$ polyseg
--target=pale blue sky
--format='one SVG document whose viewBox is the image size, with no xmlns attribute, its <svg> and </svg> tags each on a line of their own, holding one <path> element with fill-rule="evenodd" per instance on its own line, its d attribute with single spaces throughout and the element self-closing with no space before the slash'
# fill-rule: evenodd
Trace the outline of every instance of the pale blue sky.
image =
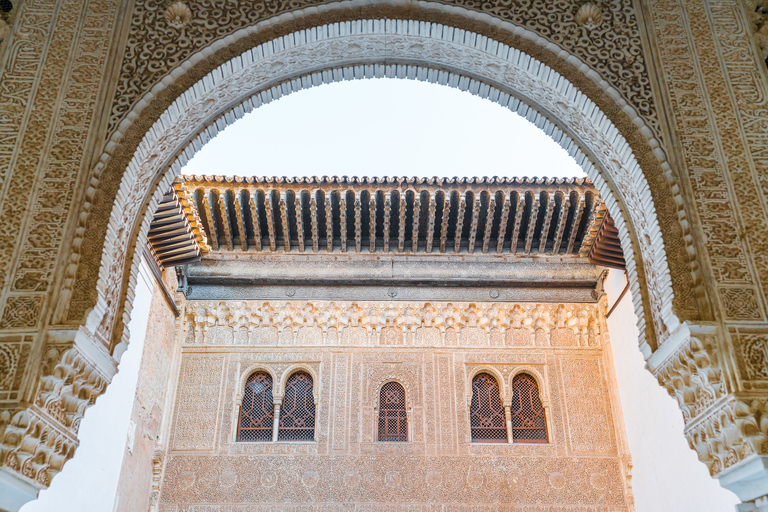
<svg viewBox="0 0 768 512">
<path fill-rule="evenodd" d="M 201 149 L 183 170 L 184 174 L 205 174 L 291 176 L 442 176 L 552 176 L 565 177 L 584 176 L 583 171 L 567 153 L 549 137 L 526 120 L 495 103 L 449 87 L 410 80 L 388 79 L 372 79 L 335 83 L 300 91 L 258 108 L 231 126 Z"/>
</svg>

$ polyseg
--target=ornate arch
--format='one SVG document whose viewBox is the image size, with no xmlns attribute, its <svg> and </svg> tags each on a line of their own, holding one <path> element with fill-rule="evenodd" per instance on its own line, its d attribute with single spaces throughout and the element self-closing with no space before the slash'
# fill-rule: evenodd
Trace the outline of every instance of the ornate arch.
<svg viewBox="0 0 768 512">
<path fill-rule="evenodd" d="M 317 406 L 319 402 L 319 377 L 316 371 L 310 365 L 302 363 L 298 363 L 290 366 L 283 371 L 278 381 L 279 385 L 275 392 L 275 396 L 283 397 L 285 392 L 285 387 L 288 380 L 292 375 L 298 372 L 304 372 L 310 375 L 312 379 L 313 389 L 313 394 L 315 405 Z"/>
<path fill-rule="evenodd" d="M 675 329 L 679 322 L 672 310 L 673 290 L 661 234 L 650 191 L 639 164 L 626 140 L 598 106 L 559 73 L 520 51 L 474 33 L 442 25 L 394 20 L 361 20 L 307 29 L 276 39 L 248 51 L 220 66 L 175 101 L 146 133 L 126 170 L 111 218 L 98 283 L 99 299 L 87 322 L 105 338 L 126 322 L 131 305 L 127 303 L 121 323 L 115 317 L 129 288 L 133 288 L 138 267 L 136 260 L 124 279 L 124 257 L 131 253 L 134 232 L 141 241 L 145 239 L 151 217 L 146 214 L 136 233 L 125 226 L 137 226 L 138 214 L 149 199 L 148 212 L 154 210 L 162 194 L 185 162 L 211 137 L 252 109 L 288 93 L 308 87 L 340 80 L 387 76 L 418 79 L 456 87 L 497 102 L 526 117 L 556 140 L 577 160 L 601 192 L 621 234 L 641 332 L 641 345 L 646 356 L 656 347 L 656 339 Z M 114 354 L 119 357 L 128 338 L 124 335 Z M 641 117 L 634 115 L 634 124 L 643 125 Z M 632 112 L 632 108 L 623 101 L 623 111 Z M 146 190 L 156 190 L 150 199 Z"/>
<path fill-rule="evenodd" d="M 248 366 L 241 371 L 238 379 L 238 383 L 235 389 L 236 393 L 236 405 L 239 406 L 242 400 L 243 392 L 248 378 L 255 373 L 260 372 L 266 373 L 272 378 L 273 384 L 278 382 L 278 378 L 275 376 L 275 372 L 267 364 L 257 363 Z"/>
<path fill-rule="evenodd" d="M 515 377 L 521 374 L 526 374 L 533 378 L 537 385 L 538 386 L 540 398 L 544 404 L 545 408 L 549 406 L 549 394 L 548 392 L 549 388 L 547 378 L 537 369 L 529 365 L 522 365 L 524 366 L 517 367 L 511 372 L 506 383 L 510 390 L 512 389 L 512 384 Z"/>
<path fill-rule="evenodd" d="M 403 386 L 405 393 L 405 397 L 406 409 L 412 409 L 415 398 L 415 394 L 413 389 L 408 380 L 400 376 L 389 374 L 378 379 L 369 386 L 370 390 L 369 395 L 374 409 L 378 410 L 379 404 L 380 392 L 384 385 L 390 382 L 394 382 Z"/>
<path fill-rule="evenodd" d="M 499 386 L 500 395 L 503 402 L 507 401 L 511 397 L 510 388 L 503 376 L 504 375 L 491 365 L 483 365 L 472 369 L 472 370 L 467 376 L 466 387 L 467 405 L 468 409 L 471 405 L 473 391 L 472 390 L 472 382 L 477 375 L 484 373 L 491 375 L 497 382 Z"/>
</svg>

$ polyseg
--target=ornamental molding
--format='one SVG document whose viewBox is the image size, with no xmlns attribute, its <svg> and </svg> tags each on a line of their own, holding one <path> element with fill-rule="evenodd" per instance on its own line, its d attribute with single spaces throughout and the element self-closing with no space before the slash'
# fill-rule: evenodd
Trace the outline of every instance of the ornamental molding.
<svg viewBox="0 0 768 512">
<path fill-rule="evenodd" d="M 188 348 L 210 346 L 351 346 L 444 346 L 600 348 L 603 332 L 598 304 L 531 304 L 421 303 L 346 302 L 244 302 L 188 301 L 186 313 L 186 336 L 182 343 Z"/>
<path fill-rule="evenodd" d="M 362 20 L 305 30 L 265 43 L 224 64 L 177 99 L 146 134 L 123 177 L 118 203 L 113 210 L 99 274 L 98 301 L 86 324 L 103 335 L 124 332 L 116 353 L 118 358 L 127 343 L 127 334 L 121 327 L 127 320 L 131 304 L 126 305 L 124 319 L 114 317 L 124 295 L 123 279 L 124 255 L 130 254 L 132 235 L 124 226 L 133 226 L 156 177 L 164 174 L 148 206 L 151 213 L 176 174 L 200 146 L 227 125 L 259 105 L 299 89 L 337 80 L 386 76 L 419 79 L 460 88 L 500 103 L 528 118 L 567 149 L 583 167 L 603 198 L 618 227 L 631 282 L 640 284 L 635 303 L 645 355 L 679 323 L 672 311 L 672 283 L 653 202 L 645 177 L 625 139 L 595 104 L 555 71 L 519 51 L 482 36 L 437 24 L 402 21 Z M 127 284 L 129 296 L 135 284 L 139 260 L 134 256 Z M 152 216 L 146 214 L 137 239 L 143 244 Z M 641 250 L 643 266 L 637 268 L 633 240 Z M 575 131 L 575 139 L 558 128 L 563 125 Z M 428 60 L 430 68 L 412 64 Z M 593 164 L 580 147 L 596 159 Z M 487 84 L 504 84 L 503 90 Z M 649 301 L 650 310 L 643 307 L 644 299 Z M 626 213 L 634 230 L 624 221 Z M 275 78 L 287 80 L 275 86 Z M 107 154 L 98 167 L 110 158 Z M 610 186 L 602 175 L 610 177 Z M 386 56 L 387 64 L 379 63 Z"/>
</svg>

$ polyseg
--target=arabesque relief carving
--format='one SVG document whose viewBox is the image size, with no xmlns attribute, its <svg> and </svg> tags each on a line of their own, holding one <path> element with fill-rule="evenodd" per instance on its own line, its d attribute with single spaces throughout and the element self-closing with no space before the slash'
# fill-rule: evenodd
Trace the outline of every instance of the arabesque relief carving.
<svg viewBox="0 0 768 512">
<path fill-rule="evenodd" d="M 188 330 L 184 343 L 188 345 L 286 345 L 348 345 L 445 346 L 525 346 L 599 347 L 601 331 L 597 304 L 513 304 L 445 303 L 305 302 L 244 302 L 190 301 L 188 305 Z"/>
<path fill-rule="evenodd" d="M 628 116 L 594 153 L 628 200 L 615 209 L 657 210 L 661 232 L 644 216 L 632 217 L 624 230 L 627 245 L 634 235 L 643 252 L 639 278 L 630 273 L 635 303 L 640 311 L 646 294 L 659 299 L 641 322 L 665 336 L 676 330 L 675 319 L 720 322 L 711 339 L 679 342 L 683 352 L 661 378 L 683 407 L 700 456 L 719 472 L 764 451 L 764 345 L 768 283 L 768 222 L 766 182 L 768 131 L 765 125 L 768 90 L 765 68 L 764 16 L 762 3 L 680 0 L 652 0 L 639 15 L 630 0 L 610 4 L 594 3 L 600 10 L 582 8 L 584 3 L 538 2 L 532 5 L 461 4 L 465 10 L 430 11 L 420 2 L 398 12 L 401 17 L 457 19 L 479 33 L 521 43 L 597 99 L 599 87 L 617 91 L 615 98 L 600 97 L 599 105 L 611 118 Z M 48 325 L 78 327 L 92 312 L 90 330 L 95 351 L 116 348 L 111 355 L 117 360 L 126 346 L 110 342 L 128 318 L 135 271 L 129 270 L 133 239 L 141 212 L 153 188 L 171 160 L 182 148 L 173 144 L 206 128 L 196 126 L 173 140 L 160 138 L 148 128 L 169 101 L 161 98 L 144 117 L 132 117 L 134 108 L 153 86 L 168 78 L 168 96 L 180 94 L 207 70 L 202 66 L 176 84 L 173 79 L 196 51 L 240 52 L 244 47 L 223 48 L 223 38 L 281 12 L 311 5 L 321 11 L 324 1 L 299 5 L 235 3 L 223 10 L 203 0 L 167 12 L 172 3 L 137 2 L 132 12 L 123 12 L 118 0 L 19 0 L 0 26 L 0 220 L 5 228 L 0 233 L 0 275 L 4 280 L 0 329 L 5 330 L 0 366 L 11 368 L 15 376 L 1 379 L 2 464 L 43 488 L 74 450 L 78 419 L 111 378 L 69 345 L 45 347 Z M 145 135 L 157 145 L 126 175 L 134 190 L 118 194 L 126 157 L 107 173 L 99 160 L 106 140 L 135 121 L 126 147 L 135 147 Z M 409 343 L 420 331 L 384 323 L 369 332 L 370 339 Z M 616 143 L 619 130 L 644 167 L 624 173 L 624 142 Z M 558 119 L 570 127 L 591 123 L 565 107 Z M 495 344 L 493 328 L 464 325 L 486 343 Z M 529 31 L 525 37 L 490 26 L 503 19 Z M 528 343 L 527 328 L 508 328 L 514 345 Z M 117 198 L 126 215 L 106 227 Z M 246 47 L 278 35 L 266 32 L 247 38 Z M 252 106 L 276 97 L 276 90 L 269 89 Z M 630 187 L 645 174 L 649 187 L 636 190 Z M 280 26 L 279 34 L 305 28 L 297 24 Z M 35 403 L 26 411 L 19 401 L 22 393 Z M 637 144 L 638 132 L 658 146 Z M 104 248 L 109 257 L 97 286 Z M 105 160 L 121 138 L 106 143 Z M 658 165 L 665 149 L 673 166 Z M 732 375 L 724 360 L 732 360 L 740 375 Z M 730 344 L 731 324 L 741 330 Z M 211 128 L 195 144 L 206 141 L 216 130 Z M 448 343 L 453 328 L 446 330 L 441 343 Z M 149 58 L 143 58 L 149 44 L 156 44 Z M 22 351 L 30 351 L 21 373 Z M 104 301 L 95 301 L 100 286 Z M 224 62 L 219 54 L 208 63 Z"/>
<path fill-rule="evenodd" d="M 547 502 L 550 511 L 562 506 L 617 512 L 632 511 L 631 464 L 613 409 L 603 358 L 604 325 L 598 304 L 556 304 L 208 301 L 186 301 L 185 328 L 179 331 L 183 349 L 175 416 L 160 487 L 159 510 L 218 510 L 223 502 L 234 509 L 270 504 L 291 510 L 333 501 L 342 489 L 346 508 L 368 511 L 372 503 L 390 510 L 428 500 L 436 507 L 505 503 L 528 510 Z M 296 371 L 308 371 L 314 382 L 316 413 L 314 440 L 298 443 L 237 441 L 236 433 L 245 382 L 256 371 L 270 374 L 275 404 L 281 402 L 287 377 Z M 476 372 L 486 372 L 498 379 L 504 402 L 509 407 L 513 379 L 522 371 L 536 379 L 544 408 L 549 438 L 546 443 L 472 443 L 469 431 L 470 383 Z M 377 432 L 380 386 L 395 380 L 405 389 L 408 430 L 407 442 L 378 442 Z M 527 344 L 505 344 L 505 333 L 526 331 Z M 273 333 L 269 338 L 256 335 L 260 328 Z M 434 336 L 419 336 L 420 331 L 431 331 Z"/>
</svg>

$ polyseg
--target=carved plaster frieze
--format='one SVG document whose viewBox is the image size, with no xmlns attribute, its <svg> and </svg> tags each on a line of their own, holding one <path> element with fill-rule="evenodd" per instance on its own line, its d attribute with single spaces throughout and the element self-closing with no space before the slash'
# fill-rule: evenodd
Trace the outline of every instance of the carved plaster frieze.
<svg viewBox="0 0 768 512">
<path fill-rule="evenodd" d="M 731 467 L 756 455 L 761 456 L 768 455 L 768 402 L 763 398 L 738 398 L 731 395 L 722 403 L 708 411 L 708 414 L 692 424 L 686 426 L 685 433 L 690 445 L 697 453 L 700 460 L 706 464 L 712 476 L 716 476 Z"/>
<path fill-rule="evenodd" d="M 12 470 L 39 489 L 43 489 L 49 486 L 52 478 L 61 471 L 65 463 L 74 456 L 75 449 L 78 445 L 76 434 L 69 429 L 63 428 L 59 421 L 51 416 L 48 410 L 42 410 L 35 406 L 11 415 L 7 410 L 0 414 L 0 467 Z"/>
<path fill-rule="evenodd" d="M 689 336 L 663 364 L 657 367 L 653 371 L 660 385 L 666 389 L 670 395 L 676 399 L 687 424 L 703 413 L 727 393 L 723 371 L 720 365 L 715 344 L 716 340 L 714 334 L 704 334 L 695 336 Z"/>
<path fill-rule="evenodd" d="M 660 132 L 654 99 L 642 44 L 640 27 L 632 0 L 622 0 L 613 3 L 589 4 L 590 10 L 566 0 L 535 0 L 531 3 L 518 4 L 495 0 L 481 5 L 463 0 L 434 3 L 434 7 L 446 14 L 451 13 L 451 7 L 461 7 L 476 15 L 490 16 L 529 30 L 544 41 L 572 53 L 620 91 L 622 95 L 644 118 L 658 136 Z M 329 9 L 322 9 L 337 2 L 318 0 L 303 0 L 286 4 L 272 4 L 268 2 L 233 4 L 231 8 L 221 10 L 213 0 L 193 0 L 170 5 L 143 0 L 137 0 L 133 11 L 122 63 L 110 111 L 108 135 L 112 133 L 144 94 L 172 74 L 175 65 L 190 58 L 198 49 L 216 45 L 224 37 L 242 37 L 243 29 L 290 12 L 316 5 L 315 12 L 343 7 L 350 2 L 341 2 Z M 159 46 L 165 48 L 162 56 L 151 50 Z"/>
<path fill-rule="evenodd" d="M 188 301 L 187 306 L 187 334 L 184 343 L 190 345 L 224 346 L 231 345 L 348 345 L 352 344 L 418 346 L 538 346 L 598 348 L 602 340 L 598 304 L 529 304 L 337 302 L 236 302 Z"/>
</svg>

